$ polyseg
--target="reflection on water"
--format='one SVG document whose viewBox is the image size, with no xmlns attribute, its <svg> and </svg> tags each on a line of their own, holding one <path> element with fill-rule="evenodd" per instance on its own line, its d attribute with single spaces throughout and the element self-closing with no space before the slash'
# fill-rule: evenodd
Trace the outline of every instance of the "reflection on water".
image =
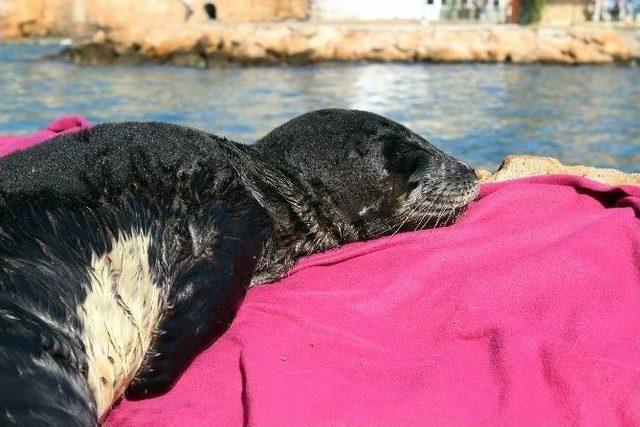
<svg viewBox="0 0 640 427">
<path fill-rule="evenodd" d="M 36 61 L 40 55 L 55 47 L 0 45 L 0 133 L 23 133 L 42 126 L 52 118 L 69 113 L 82 113 L 94 122 L 117 120 L 161 120 L 194 126 L 244 142 L 251 142 L 282 122 L 305 111 L 326 107 L 345 107 L 371 110 L 400 121 L 473 166 L 492 168 L 507 154 L 526 153 L 559 157 L 563 162 L 590 164 L 637 171 L 640 167 L 640 69 L 636 67 L 568 67 L 546 66 L 385 64 L 337 64 L 301 67 L 226 68 L 203 70 L 154 66 L 85 68 L 63 63 Z"/>
</svg>

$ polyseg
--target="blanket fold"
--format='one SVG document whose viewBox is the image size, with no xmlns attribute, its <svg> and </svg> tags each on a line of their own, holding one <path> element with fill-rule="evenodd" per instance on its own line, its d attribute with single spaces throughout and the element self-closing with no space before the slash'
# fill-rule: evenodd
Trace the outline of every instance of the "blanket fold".
<svg viewBox="0 0 640 427">
<path fill-rule="evenodd" d="M 90 126 L 90 124 L 84 117 L 75 115 L 70 115 L 61 118 L 51 123 L 43 130 L 26 135 L 0 135 L 0 157 L 5 156 L 15 151 L 20 151 L 38 144 L 52 138 L 61 133 L 78 131 Z"/>
</svg>

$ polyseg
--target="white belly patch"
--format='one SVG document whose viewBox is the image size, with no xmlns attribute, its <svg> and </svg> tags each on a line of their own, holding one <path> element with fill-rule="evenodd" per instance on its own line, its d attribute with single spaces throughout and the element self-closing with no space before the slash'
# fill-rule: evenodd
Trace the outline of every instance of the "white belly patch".
<svg viewBox="0 0 640 427">
<path fill-rule="evenodd" d="M 140 367 L 147 351 L 157 331 L 164 303 L 164 296 L 161 287 L 153 283 L 148 256 L 151 239 L 148 234 L 134 234 L 125 236 L 114 242 L 110 252 L 99 257 L 94 254 L 89 271 L 91 280 L 86 300 L 77 310 L 83 325 L 83 341 L 86 348 L 89 366 L 88 381 L 95 398 L 100 419 L 109 410 L 114 401 L 122 395 Z"/>
</svg>

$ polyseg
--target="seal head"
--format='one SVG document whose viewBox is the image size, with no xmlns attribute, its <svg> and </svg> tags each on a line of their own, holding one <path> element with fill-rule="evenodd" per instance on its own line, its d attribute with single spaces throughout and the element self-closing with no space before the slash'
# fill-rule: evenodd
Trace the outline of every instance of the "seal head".
<svg viewBox="0 0 640 427">
<path fill-rule="evenodd" d="M 449 224 L 457 218 L 467 204 L 477 196 L 478 187 L 475 172 L 467 165 L 446 154 L 401 124 L 373 113 L 355 110 L 327 109 L 311 112 L 294 118 L 274 130 L 256 143 L 255 147 L 263 157 L 296 175 L 299 180 L 305 182 L 331 200 L 335 213 L 358 230 L 358 239 L 369 239 L 393 233 Z"/>
</svg>

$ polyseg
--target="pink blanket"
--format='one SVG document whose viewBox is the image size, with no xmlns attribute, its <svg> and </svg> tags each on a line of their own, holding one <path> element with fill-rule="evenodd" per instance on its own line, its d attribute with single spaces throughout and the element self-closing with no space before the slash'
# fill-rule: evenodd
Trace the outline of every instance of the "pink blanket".
<svg viewBox="0 0 640 427">
<path fill-rule="evenodd" d="M 546 176 L 483 186 L 480 197 L 456 225 L 350 245 L 302 260 L 287 279 L 250 290 L 229 332 L 197 358 L 172 391 L 155 399 L 122 402 L 107 418 L 108 426 L 239 425 L 283 426 L 544 425 L 638 426 L 640 420 L 640 187 L 610 187 L 573 176 Z"/>
<path fill-rule="evenodd" d="M 265 426 L 583 425 L 603 426 L 640 424 L 640 188 L 612 188 L 582 179 L 557 176 L 483 186 L 481 197 L 458 224 L 448 228 L 411 233 L 361 244 L 354 244 L 300 261 L 291 276 L 277 283 L 251 289 L 230 331 L 198 358 L 173 390 L 160 398 L 136 402 L 125 401 L 110 414 L 109 426 L 239 426 L 243 424 Z"/>
<path fill-rule="evenodd" d="M 4 136 L 0 135 L 0 157 L 5 156 L 15 151 L 23 150 L 33 146 L 41 142 L 52 138 L 60 133 L 77 131 L 89 127 L 89 123 L 84 117 L 78 116 L 66 116 L 49 124 L 45 129 L 28 135 L 20 136 Z"/>
</svg>

